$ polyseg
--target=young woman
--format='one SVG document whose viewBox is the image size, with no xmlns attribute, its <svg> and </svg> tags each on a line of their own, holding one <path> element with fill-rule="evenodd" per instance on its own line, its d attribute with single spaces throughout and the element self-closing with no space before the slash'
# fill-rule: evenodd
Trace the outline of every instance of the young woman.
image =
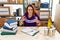
<svg viewBox="0 0 60 40">
<path fill-rule="evenodd" d="M 29 26 L 37 26 L 37 24 L 40 25 L 40 18 L 37 14 L 33 5 L 28 5 L 26 9 L 26 11 L 24 15 L 22 17 L 20 21 L 20 25 Z"/>
</svg>

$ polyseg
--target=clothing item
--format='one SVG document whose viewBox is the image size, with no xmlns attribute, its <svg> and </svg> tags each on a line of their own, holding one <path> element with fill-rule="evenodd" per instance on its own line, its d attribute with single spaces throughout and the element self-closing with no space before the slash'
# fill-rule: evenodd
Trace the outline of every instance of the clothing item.
<svg viewBox="0 0 60 40">
<path fill-rule="evenodd" d="M 29 18 L 27 13 L 24 14 L 24 15 L 26 19 L 27 20 L 25 20 L 23 25 L 26 26 L 36 26 L 36 22 L 34 22 L 35 17 L 37 17 L 39 21 L 40 19 L 40 18 L 37 14 L 36 12 L 32 17 Z"/>
</svg>

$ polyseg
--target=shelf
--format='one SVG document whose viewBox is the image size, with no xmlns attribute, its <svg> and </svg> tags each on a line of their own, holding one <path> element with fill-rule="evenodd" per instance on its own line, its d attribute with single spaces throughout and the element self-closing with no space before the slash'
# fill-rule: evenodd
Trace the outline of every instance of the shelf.
<svg viewBox="0 0 60 40">
<path fill-rule="evenodd" d="M 22 3 L 3 3 L 6 4 L 24 4 Z"/>
<path fill-rule="evenodd" d="M 51 10 L 51 8 L 40 8 L 40 10 Z"/>
<path fill-rule="evenodd" d="M 40 8 L 40 10 L 49 10 L 49 8 Z"/>
<path fill-rule="evenodd" d="M 0 0 L 0 4 L 23 4 L 23 0 Z"/>
</svg>

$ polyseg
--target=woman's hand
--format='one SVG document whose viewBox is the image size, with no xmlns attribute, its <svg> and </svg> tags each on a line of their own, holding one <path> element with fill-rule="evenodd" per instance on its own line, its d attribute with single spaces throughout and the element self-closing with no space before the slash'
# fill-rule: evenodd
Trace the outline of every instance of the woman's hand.
<svg viewBox="0 0 60 40">
<path fill-rule="evenodd" d="M 25 19 L 25 16 L 23 16 L 20 21 L 23 21 L 21 22 L 25 21 L 26 17 Z"/>
<path fill-rule="evenodd" d="M 38 26 L 41 25 L 40 20 L 39 21 L 37 17 L 35 17 L 34 22 L 36 22 Z"/>
<path fill-rule="evenodd" d="M 36 19 L 32 20 L 37 23 L 39 23 L 39 21 L 37 17 L 34 18 Z"/>
<path fill-rule="evenodd" d="M 23 16 L 20 21 L 20 25 L 23 25 L 23 23 L 25 20 L 26 19 L 25 16 Z"/>
</svg>

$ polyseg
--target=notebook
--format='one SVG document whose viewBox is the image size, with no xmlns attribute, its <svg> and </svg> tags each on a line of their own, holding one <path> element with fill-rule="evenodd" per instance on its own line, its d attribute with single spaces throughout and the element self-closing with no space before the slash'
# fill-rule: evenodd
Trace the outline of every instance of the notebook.
<svg viewBox="0 0 60 40">
<path fill-rule="evenodd" d="M 22 32 L 32 36 L 35 36 L 39 31 L 35 29 L 31 28 L 24 28 L 20 31 Z"/>
</svg>

